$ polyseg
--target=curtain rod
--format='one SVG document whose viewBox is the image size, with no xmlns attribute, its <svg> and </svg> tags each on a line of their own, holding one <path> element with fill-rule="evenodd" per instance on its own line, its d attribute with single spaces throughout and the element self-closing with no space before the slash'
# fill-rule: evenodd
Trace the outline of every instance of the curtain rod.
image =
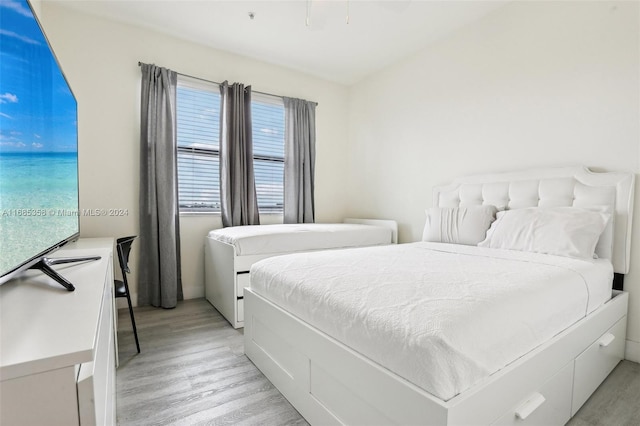
<svg viewBox="0 0 640 426">
<path fill-rule="evenodd" d="M 221 83 L 190 75 L 182 73 L 176 72 L 178 74 L 182 76 L 202 81 L 215 84 L 220 85 Z M 262 92 L 254 90 L 251 91 L 254 93 L 256 93 L 269 96 L 273 96 L 282 98 L 283 96 L 270 93 Z M 138 66 L 141 66 L 143 63 L 140 61 L 138 61 Z M 318 103 L 319 102 L 314 102 L 312 101 L 317 107 Z"/>
</svg>

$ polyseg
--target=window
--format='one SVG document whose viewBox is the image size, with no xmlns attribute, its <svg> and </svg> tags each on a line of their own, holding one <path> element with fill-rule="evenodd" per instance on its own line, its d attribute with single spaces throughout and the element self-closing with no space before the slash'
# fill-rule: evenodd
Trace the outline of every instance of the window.
<svg viewBox="0 0 640 426">
<path fill-rule="evenodd" d="M 177 115 L 177 157 L 178 179 L 179 205 L 181 211 L 220 211 L 219 162 L 220 96 L 218 86 L 180 77 L 178 82 L 176 107 Z"/>
<path fill-rule="evenodd" d="M 177 132 L 179 204 L 181 212 L 220 212 L 219 158 L 220 104 L 219 86 L 216 84 L 179 76 L 177 91 Z M 284 105 L 281 97 L 252 93 L 252 127 L 255 182 L 260 213 L 279 213 L 283 212 L 284 146 Z"/>
<path fill-rule="evenodd" d="M 259 209 L 261 213 L 275 212 L 279 213 L 283 212 L 284 192 L 283 182 L 284 178 L 284 124 L 285 116 L 283 99 L 277 97 L 252 93 L 252 132 L 255 182 Z"/>
</svg>

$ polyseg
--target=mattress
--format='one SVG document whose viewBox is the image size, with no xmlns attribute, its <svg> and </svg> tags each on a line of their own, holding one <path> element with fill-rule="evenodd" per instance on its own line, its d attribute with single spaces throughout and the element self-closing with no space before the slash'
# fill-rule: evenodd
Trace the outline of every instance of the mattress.
<svg viewBox="0 0 640 426">
<path fill-rule="evenodd" d="M 235 246 L 236 255 L 249 255 L 269 253 L 286 253 L 300 251 L 305 251 L 391 244 L 392 240 L 392 230 L 386 227 L 358 224 L 276 224 L 274 225 L 240 226 L 223 228 L 209 232 L 208 237 Z"/>
<path fill-rule="evenodd" d="M 254 264 L 251 270 L 251 287 L 253 291 L 330 336 L 437 397 L 446 401 L 519 358 L 573 324 L 606 302 L 611 296 L 612 264 L 604 259 L 584 260 L 540 254 L 466 246 L 422 242 L 418 243 L 286 255 L 267 259 Z"/>
</svg>

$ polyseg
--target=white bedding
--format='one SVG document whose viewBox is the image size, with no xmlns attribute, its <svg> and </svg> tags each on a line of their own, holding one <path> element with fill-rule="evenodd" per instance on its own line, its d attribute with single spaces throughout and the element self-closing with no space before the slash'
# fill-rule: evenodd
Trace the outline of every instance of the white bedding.
<svg viewBox="0 0 640 426">
<path fill-rule="evenodd" d="M 540 254 L 466 246 L 423 242 L 410 244 L 285 255 L 264 260 L 251 268 L 251 289 L 294 315 L 439 398 L 447 400 L 520 357 L 585 316 L 611 297 L 612 266 L 608 260 L 584 260 Z"/>
<path fill-rule="evenodd" d="M 277 225 L 243 226 L 229 227 L 210 231 L 208 237 L 234 245 L 236 250 L 236 255 L 248 255 L 270 253 L 285 253 L 290 252 L 352 247 L 391 244 L 392 240 L 392 230 L 384 227 L 359 224 L 289 224 Z"/>
</svg>

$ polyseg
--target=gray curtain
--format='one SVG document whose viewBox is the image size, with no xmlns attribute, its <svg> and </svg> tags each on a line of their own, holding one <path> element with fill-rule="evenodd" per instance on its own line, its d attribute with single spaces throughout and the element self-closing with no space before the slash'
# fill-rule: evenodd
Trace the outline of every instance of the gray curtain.
<svg viewBox="0 0 640 426">
<path fill-rule="evenodd" d="M 153 65 L 141 64 L 142 77 L 141 100 L 140 169 L 140 262 L 138 293 L 138 304 L 143 305 L 150 305 L 166 308 L 176 307 L 177 300 L 183 300 L 180 263 L 179 228 L 179 212 L 177 188 L 176 105 L 176 94 L 177 74 L 170 70 Z"/>
<path fill-rule="evenodd" d="M 225 81 L 220 86 L 221 95 L 220 160 L 221 208 L 223 226 L 254 225 L 259 225 L 259 215 L 253 165 L 252 134 L 251 103 L 251 87 L 236 82 L 231 86 Z"/>
<path fill-rule="evenodd" d="M 314 223 L 314 180 L 315 158 L 315 113 L 316 103 L 304 100 L 284 97 L 285 115 L 285 145 L 284 200 L 284 223 Z"/>
</svg>

